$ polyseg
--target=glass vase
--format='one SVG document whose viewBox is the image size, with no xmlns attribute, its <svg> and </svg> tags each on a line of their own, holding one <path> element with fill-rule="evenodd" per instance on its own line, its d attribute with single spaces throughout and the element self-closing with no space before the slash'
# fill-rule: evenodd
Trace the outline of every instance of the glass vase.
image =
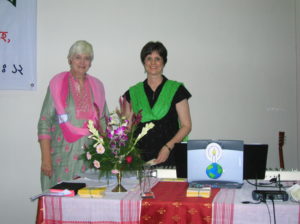
<svg viewBox="0 0 300 224">
<path fill-rule="evenodd" d="M 144 166 L 143 170 L 140 171 L 139 176 L 139 182 L 141 194 L 142 199 L 143 198 L 154 198 L 154 194 L 151 190 L 151 179 L 156 177 L 157 175 L 157 174 L 156 170 L 153 170 L 152 167 L 148 166 Z"/>
<path fill-rule="evenodd" d="M 116 174 L 117 179 L 117 183 L 116 188 L 115 186 L 112 190 L 112 192 L 127 192 L 127 190 L 123 187 L 121 183 L 122 181 L 122 173 L 120 170 L 120 172 Z"/>
</svg>

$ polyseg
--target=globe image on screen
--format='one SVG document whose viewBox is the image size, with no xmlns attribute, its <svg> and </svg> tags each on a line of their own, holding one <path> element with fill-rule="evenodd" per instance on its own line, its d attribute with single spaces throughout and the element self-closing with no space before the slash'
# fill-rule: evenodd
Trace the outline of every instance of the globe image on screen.
<svg viewBox="0 0 300 224">
<path fill-rule="evenodd" d="M 220 177 L 222 175 L 223 171 L 223 170 L 222 166 L 216 163 L 213 163 L 209 165 L 206 169 L 206 173 L 208 177 L 212 179 L 216 179 Z"/>
</svg>

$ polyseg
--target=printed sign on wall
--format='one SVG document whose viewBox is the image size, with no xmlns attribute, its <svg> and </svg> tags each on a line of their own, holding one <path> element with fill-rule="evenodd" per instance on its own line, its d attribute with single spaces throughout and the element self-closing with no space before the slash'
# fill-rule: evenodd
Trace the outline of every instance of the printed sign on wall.
<svg viewBox="0 0 300 224">
<path fill-rule="evenodd" d="M 36 90 L 36 13 L 36 0 L 0 0 L 0 13 L 1 17 L 0 22 L 0 90 Z"/>
</svg>

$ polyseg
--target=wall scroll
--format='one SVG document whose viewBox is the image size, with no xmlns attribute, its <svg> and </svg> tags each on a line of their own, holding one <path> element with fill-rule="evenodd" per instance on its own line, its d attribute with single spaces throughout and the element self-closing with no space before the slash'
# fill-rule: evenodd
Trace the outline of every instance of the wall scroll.
<svg viewBox="0 0 300 224">
<path fill-rule="evenodd" d="M 0 0 L 0 13 L 1 17 L 0 22 L 0 90 L 36 90 L 36 13 L 36 0 Z"/>
</svg>

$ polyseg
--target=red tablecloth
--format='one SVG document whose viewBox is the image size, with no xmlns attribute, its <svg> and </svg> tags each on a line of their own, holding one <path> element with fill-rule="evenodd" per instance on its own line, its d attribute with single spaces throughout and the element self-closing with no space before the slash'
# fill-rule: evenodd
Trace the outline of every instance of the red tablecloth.
<svg viewBox="0 0 300 224">
<path fill-rule="evenodd" d="M 155 196 L 155 199 L 146 199 L 142 201 L 141 220 L 141 224 L 173 224 L 171 223 L 182 224 L 186 223 L 189 224 L 210 224 L 212 219 L 212 202 L 219 189 L 212 189 L 212 194 L 210 198 L 190 197 L 189 198 L 185 197 L 188 183 L 184 182 L 159 182 L 152 190 Z"/>
</svg>

